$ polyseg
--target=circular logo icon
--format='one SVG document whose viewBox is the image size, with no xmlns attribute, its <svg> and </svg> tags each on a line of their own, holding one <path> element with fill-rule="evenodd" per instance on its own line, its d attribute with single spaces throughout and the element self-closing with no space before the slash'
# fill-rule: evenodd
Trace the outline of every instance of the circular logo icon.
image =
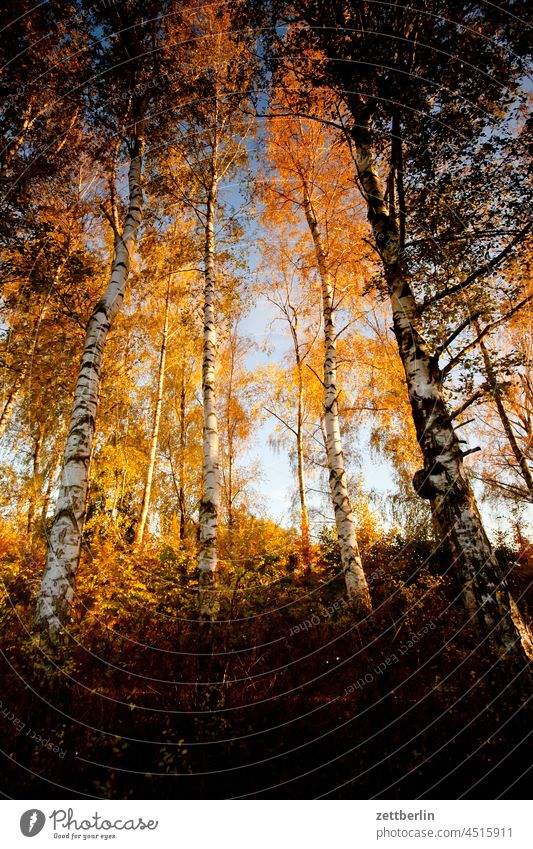
<svg viewBox="0 0 533 849">
<path fill-rule="evenodd" d="M 44 813 L 37 809 L 30 809 L 23 813 L 20 819 L 20 828 L 23 835 L 28 837 L 32 837 L 36 835 L 41 831 L 45 824 L 46 818 Z"/>
</svg>

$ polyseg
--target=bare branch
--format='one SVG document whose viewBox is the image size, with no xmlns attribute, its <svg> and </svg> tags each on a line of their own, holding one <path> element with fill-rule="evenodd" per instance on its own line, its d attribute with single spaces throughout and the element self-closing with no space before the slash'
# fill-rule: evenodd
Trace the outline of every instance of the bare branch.
<svg viewBox="0 0 533 849">
<path fill-rule="evenodd" d="M 472 418 L 464 421 L 455 426 L 455 430 L 457 431 L 458 429 L 463 427 L 475 421 L 475 420 L 476 419 Z"/>
<path fill-rule="evenodd" d="M 273 411 L 266 407 L 262 407 L 266 412 L 273 416 L 282 424 L 289 430 L 290 430 L 296 438 L 298 435 L 295 429 L 279 416 Z"/>
<path fill-rule="evenodd" d="M 474 447 L 461 452 L 463 457 L 465 457 L 471 454 L 478 452 L 482 450 L 479 446 Z"/>
<path fill-rule="evenodd" d="M 343 132 L 345 131 L 345 127 L 333 121 L 303 112 L 291 111 L 280 113 L 276 113 L 272 112 L 262 113 L 256 111 L 253 113 L 246 112 L 245 114 L 253 114 L 254 117 L 259 118 L 267 118 L 271 119 L 280 118 L 302 118 L 306 120 L 313 121 L 332 127 Z"/>
</svg>

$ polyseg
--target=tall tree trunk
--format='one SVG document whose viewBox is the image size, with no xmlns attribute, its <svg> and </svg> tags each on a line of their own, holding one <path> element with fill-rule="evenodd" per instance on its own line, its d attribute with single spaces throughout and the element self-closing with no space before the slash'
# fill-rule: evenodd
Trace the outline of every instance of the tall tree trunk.
<svg viewBox="0 0 533 849">
<path fill-rule="evenodd" d="M 231 417 L 231 409 L 233 397 L 233 385 L 235 365 L 235 353 L 232 340 L 230 334 L 230 370 L 228 379 L 226 399 L 226 422 L 228 461 L 227 494 L 228 522 L 228 539 L 230 554 L 231 555 L 234 520 L 233 511 L 233 502 L 234 498 L 233 487 L 234 455 L 234 448 Z"/>
<path fill-rule="evenodd" d="M 305 474 L 303 428 L 304 385 L 303 380 L 303 366 L 298 333 L 298 316 L 295 308 L 288 302 L 287 315 L 294 348 L 295 362 L 298 378 L 297 417 L 296 435 L 297 447 L 297 472 L 301 522 L 301 551 L 302 559 L 306 572 L 310 571 L 310 561 L 311 557 L 308 508 L 307 504 Z M 288 313 L 290 308 L 293 318 Z"/>
<path fill-rule="evenodd" d="M 35 436 L 32 457 L 32 475 L 30 483 L 30 489 L 27 520 L 27 533 L 30 537 L 33 531 L 37 498 L 37 493 L 39 486 L 39 463 L 43 440 L 43 428 L 40 426 Z"/>
<path fill-rule="evenodd" d="M 22 379 L 19 379 L 11 389 L 4 404 L 2 411 L 0 414 L 0 440 L 1 440 L 5 432 L 11 416 L 12 409 L 18 396 L 22 383 Z"/>
<path fill-rule="evenodd" d="M 109 285 L 101 300 L 96 304 L 88 324 L 75 392 L 63 459 L 61 481 L 49 540 L 46 565 L 38 597 L 34 627 L 44 643 L 55 644 L 68 624 L 74 591 L 74 582 L 80 555 L 88 485 L 89 468 L 93 445 L 103 357 L 106 339 L 110 328 L 122 304 L 130 266 L 130 262 L 142 216 L 142 195 L 141 180 L 143 141 L 138 137 L 133 143 L 130 156 L 128 209 L 122 233 L 115 232 L 114 257 Z"/>
<path fill-rule="evenodd" d="M 303 427 L 303 382 L 301 370 L 303 368 L 299 362 L 298 408 L 297 413 L 297 466 L 298 484 L 301 518 L 301 549 L 302 559 L 305 571 L 310 572 L 310 559 L 311 555 L 310 544 L 309 519 L 306 492 L 304 458 Z"/>
<path fill-rule="evenodd" d="M 228 528 L 230 544 L 230 550 L 231 548 L 231 538 L 234 525 L 233 506 L 233 470 L 234 458 L 232 440 L 230 436 L 228 450 Z"/>
<path fill-rule="evenodd" d="M 183 360 L 181 374 L 180 396 L 179 415 L 179 428 L 180 426 L 179 439 L 180 452 L 179 459 L 179 472 L 178 497 L 180 517 L 179 536 L 180 542 L 183 542 L 185 538 L 185 524 L 186 520 L 185 497 L 185 459 L 186 437 L 186 421 L 185 417 L 186 407 L 185 374 L 185 365 Z"/>
<path fill-rule="evenodd" d="M 217 533 L 220 504 L 219 444 L 215 397 L 215 371 L 217 352 L 217 340 L 215 324 L 215 240 L 214 230 L 216 197 L 218 178 L 216 156 L 213 156 L 212 174 L 207 201 L 204 260 L 205 266 L 203 351 L 202 380 L 204 420 L 203 445 L 203 488 L 199 514 L 200 547 L 199 568 L 200 616 L 205 619 L 213 618 L 216 608 L 216 603 L 214 587 L 217 562 Z"/>
<path fill-rule="evenodd" d="M 369 589 L 363 569 L 357 539 L 355 518 L 349 496 L 347 477 L 344 464 L 339 418 L 336 381 L 337 377 L 336 339 L 333 297 L 333 288 L 317 223 L 306 186 L 304 192 L 304 210 L 313 241 L 317 263 L 321 281 L 325 347 L 324 374 L 324 420 L 327 443 L 327 460 L 329 473 L 330 489 L 334 510 L 347 594 L 357 606 L 361 613 L 369 613 L 372 609 Z"/>
<path fill-rule="evenodd" d="M 522 477 L 532 499 L 533 499 L 533 476 L 526 457 L 521 450 L 508 415 L 502 400 L 502 394 L 488 348 L 485 344 L 484 340 L 480 340 L 479 345 L 482 355 L 486 374 L 491 393 L 495 403 L 501 423 L 512 451 L 516 459 L 520 469 Z M 475 327 L 478 334 L 482 331 L 479 322 L 475 322 Z"/>
<path fill-rule="evenodd" d="M 500 577 L 497 562 L 484 528 L 474 495 L 465 470 L 462 451 L 445 402 L 442 373 L 423 336 L 417 304 L 409 282 L 408 271 L 401 251 L 398 231 L 388 212 L 377 168 L 370 129 L 359 122 L 363 113 L 359 101 L 355 100 L 352 108 L 355 124 L 352 132 L 359 180 L 367 206 L 368 217 L 383 264 L 392 309 L 394 330 L 404 370 L 417 438 L 424 460 L 424 468 L 415 474 L 413 484 L 420 497 L 433 501 L 436 520 L 449 542 L 462 585 L 464 601 L 471 618 L 477 622 L 483 635 L 498 654 L 524 660 L 518 633 L 512 621 L 507 583 Z"/>
<path fill-rule="evenodd" d="M 57 460 L 51 467 L 48 477 L 41 507 L 41 523 L 43 528 L 45 528 L 48 515 L 48 511 L 50 503 L 51 493 L 60 470 L 62 455 L 58 454 Z"/>
<path fill-rule="evenodd" d="M 152 431 L 148 466 L 146 479 L 144 488 L 140 518 L 136 529 L 135 546 L 140 546 L 143 540 L 144 532 L 148 515 L 153 477 L 155 465 L 163 397 L 168 333 L 171 274 L 169 272 L 165 300 L 164 321 L 159 361 L 158 380 L 157 392 Z"/>
</svg>

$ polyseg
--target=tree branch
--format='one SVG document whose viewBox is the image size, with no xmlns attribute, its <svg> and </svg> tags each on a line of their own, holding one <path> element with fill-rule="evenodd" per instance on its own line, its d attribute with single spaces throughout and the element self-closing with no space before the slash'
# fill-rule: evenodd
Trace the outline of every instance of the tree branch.
<svg viewBox="0 0 533 849">
<path fill-rule="evenodd" d="M 307 363 L 306 364 L 306 365 L 319 381 L 324 388 L 325 386 L 325 385 L 323 381 L 314 369 Z"/>
<path fill-rule="evenodd" d="M 479 389 L 468 399 L 459 407 L 454 411 L 450 415 L 450 421 L 452 421 L 459 416 L 470 406 L 477 400 L 481 397 L 485 395 L 485 389 Z"/>
<path fill-rule="evenodd" d="M 424 311 L 431 305 L 443 299 L 466 289 L 477 279 L 484 274 L 490 271 L 502 262 L 502 261 L 514 248 L 518 244 L 522 241 L 532 227 L 533 221 L 529 221 L 519 232 L 511 242 L 498 254 L 490 260 L 479 267 L 467 277 L 464 281 L 447 288 L 440 292 L 424 300 L 420 307 L 420 313 Z"/>
<path fill-rule="evenodd" d="M 273 411 L 266 407 L 262 407 L 266 412 L 273 416 L 282 424 L 289 430 L 292 432 L 295 437 L 299 437 L 295 429 Z"/>
<path fill-rule="evenodd" d="M 345 127 L 333 121 L 303 112 L 294 111 L 290 110 L 290 111 L 279 113 L 268 112 L 262 113 L 256 111 L 250 112 L 245 111 L 245 114 L 249 114 L 257 118 L 267 118 L 269 119 L 293 117 L 314 121 L 341 131 L 345 132 Z"/>
<path fill-rule="evenodd" d="M 442 355 L 451 344 L 468 326 L 479 318 L 482 312 L 476 312 L 469 316 L 462 322 L 456 328 L 441 345 L 437 348 L 436 357 L 440 358 Z"/>
<path fill-rule="evenodd" d="M 113 231 L 115 239 L 117 242 L 121 240 L 122 236 L 120 232 L 112 215 L 108 211 L 103 203 L 101 203 L 100 208 L 111 227 Z"/>
<path fill-rule="evenodd" d="M 471 454 L 478 452 L 482 450 L 479 446 L 476 446 L 476 447 L 469 449 L 466 450 L 461 452 L 463 457 L 463 458 Z"/>
<path fill-rule="evenodd" d="M 503 316 L 485 327 L 478 336 L 462 349 L 456 356 L 452 358 L 442 370 L 443 378 L 447 375 L 469 351 L 476 347 L 485 336 L 494 329 L 506 321 L 533 299 L 533 295 L 530 295 Z"/>
<path fill-rule="evenodd" d="M 464 421 L 455 426 L 455 430 L 457 431 L 458 429 L 463 427 L 475 421 L 475 420 L 476 419 L 472 418 Z"/>
</svg>

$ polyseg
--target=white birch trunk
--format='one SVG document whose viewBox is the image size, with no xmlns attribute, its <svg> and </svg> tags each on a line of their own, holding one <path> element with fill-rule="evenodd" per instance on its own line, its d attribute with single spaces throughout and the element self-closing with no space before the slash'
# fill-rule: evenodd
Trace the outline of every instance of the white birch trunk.
<svg viewBox="0 0 533 849">
<path fill-rule="evenodd" d="M 180 450 L 179 457 L 179 472 L 178 495 L 180 517 L 179 536 L 180 542 L 185 541 L 186 517 L 185 492 L 185 460 L 186 438 L 186 421 L 185 417 L 186 409 L 185 366 L 184 359 L 182 360 L 180 390 L 179 421 L 180 422 L 179 441 Z"/>
<path fill-rule="evenodd" d="M 302 556 L 306 571 L 310 570 L 310 558 L 311 554 L 310 547 L 309 518 L 306 493 L 303 433 L 303 383 L 301 371 L 302 365 L 298 362 L 299 377 L 298 398 L 297 431 L 297 469 L 299 496 L 301 513 L 301 540 Z"/>
<path fill-rule="evenodd" d="M 214 586 L 217 563 L 217 536 L 220 496 L 219 444 L 215 389 L 215 373 L 217 354 L 217 339 L 215 321 L 215 237 L 214 232 L 217 185 L 216 158 L 214 156 L 212 177 L 207 200 L 204 262 L 205 266 L 202 385 L 204 418 L 203 447 L 203 490 L 199 513 L 200 531 L 199 579 L 200 601 L 200 617 L 206 619 L 212 619 L 215 613 L 216 603 Z"/>
<path fill-rule="evenodd" d="M 376 243 L 382 257 L 392 308 L 394 329 L 404 369 L 417 437 L 424 460 L 424 469 L 415 474 L 413 482 L 416 490 L 421 497 L 432 501 L 436 519 L 448 540 L 461 580 L 465 605 L 472 619 L 477 622 L 486 641 L 499 655 L 523 661 L 524 656 L 512 617 L 510 598 L 506 582 L 500 578 L 497 562 L 486 534 L 473 492 L 465 471 L 462 451 L 445 402 L 441 371 L 436 358 L 432 356 L 423 337 L 417 305 L 409 283 L 407 270 L 401 253 L 399 235 L 387 208 L 368 129 L 358 125 L 353 132 L 359 177 Z"/>
<path fill-rule="evenodd" d="M 105 293 L 94 309 L 88 324 L 75 392 L 63 459 L 60 487 L 48 544 L 47 560 L 38 598 L 35 619 L 35 629 L 45 643 L 53 644 L 57 642 L 68 625 L 74 592 L 74 582 L 80 555 L 88 485 L 90 460 L 92 451 L 105 342 L 110 328 L 122 304 L 130 266 L 130 262 L 142 216 L 142 199 L 141 176 L 143 142 L 137 139 L 130 161 L 129 174 L 129 203 L 122 234 L 116 233 L 113 262 L 110 281 Z"/>
<path fill-rule="evenodd" d="M 165 303 L 164 322 L 159 362 L 157 395 L 152 429 L 148 467 L 144 489 L 140 517 L 135 536 L 135 546 L 140 546 L 143 540 L 150 502 L 152 485 L 155 466 L 163 397 L 168 333 L 169 319 L 170 287 L 171 276 L 169 273 Z"/>
<path fill-rule="evenodd" d="M 315 215 L 306 190 L 304 196 L 304 210 L 313 240 L 321 282 L 325 346 L 324 375 L 324 423 L 326 434 L 326 450 L 331 494 L 346 586 L 347 595 L 357 606 L 360 612 L 368 614 L 372 609 L 370 593 L 362 565 L 357 539 L 355 518 L 349 496 L 347 476 L 345 470 L 339 421 L 336 380 L 337 381 L 336 337 L 333 298 L 333 289 Z"/>
<path fill-rule="evenodd" d="M 226 421 L 225 421 L 227 437 L 227 484 L 226 488 L 227 496 L 227 524 L 229 546 L 231 550 L 234 519 L 233 514 L 233 502 L 234 498 L 233 487 L 233 481 L 234 459 L 235 461 L 231 414 L 235 365 L 235 350 L 233 345 L 233 341 L 230 335 L 230 362 L 229 373 L 227 382 L 226 405 Z"/>
</svg>

